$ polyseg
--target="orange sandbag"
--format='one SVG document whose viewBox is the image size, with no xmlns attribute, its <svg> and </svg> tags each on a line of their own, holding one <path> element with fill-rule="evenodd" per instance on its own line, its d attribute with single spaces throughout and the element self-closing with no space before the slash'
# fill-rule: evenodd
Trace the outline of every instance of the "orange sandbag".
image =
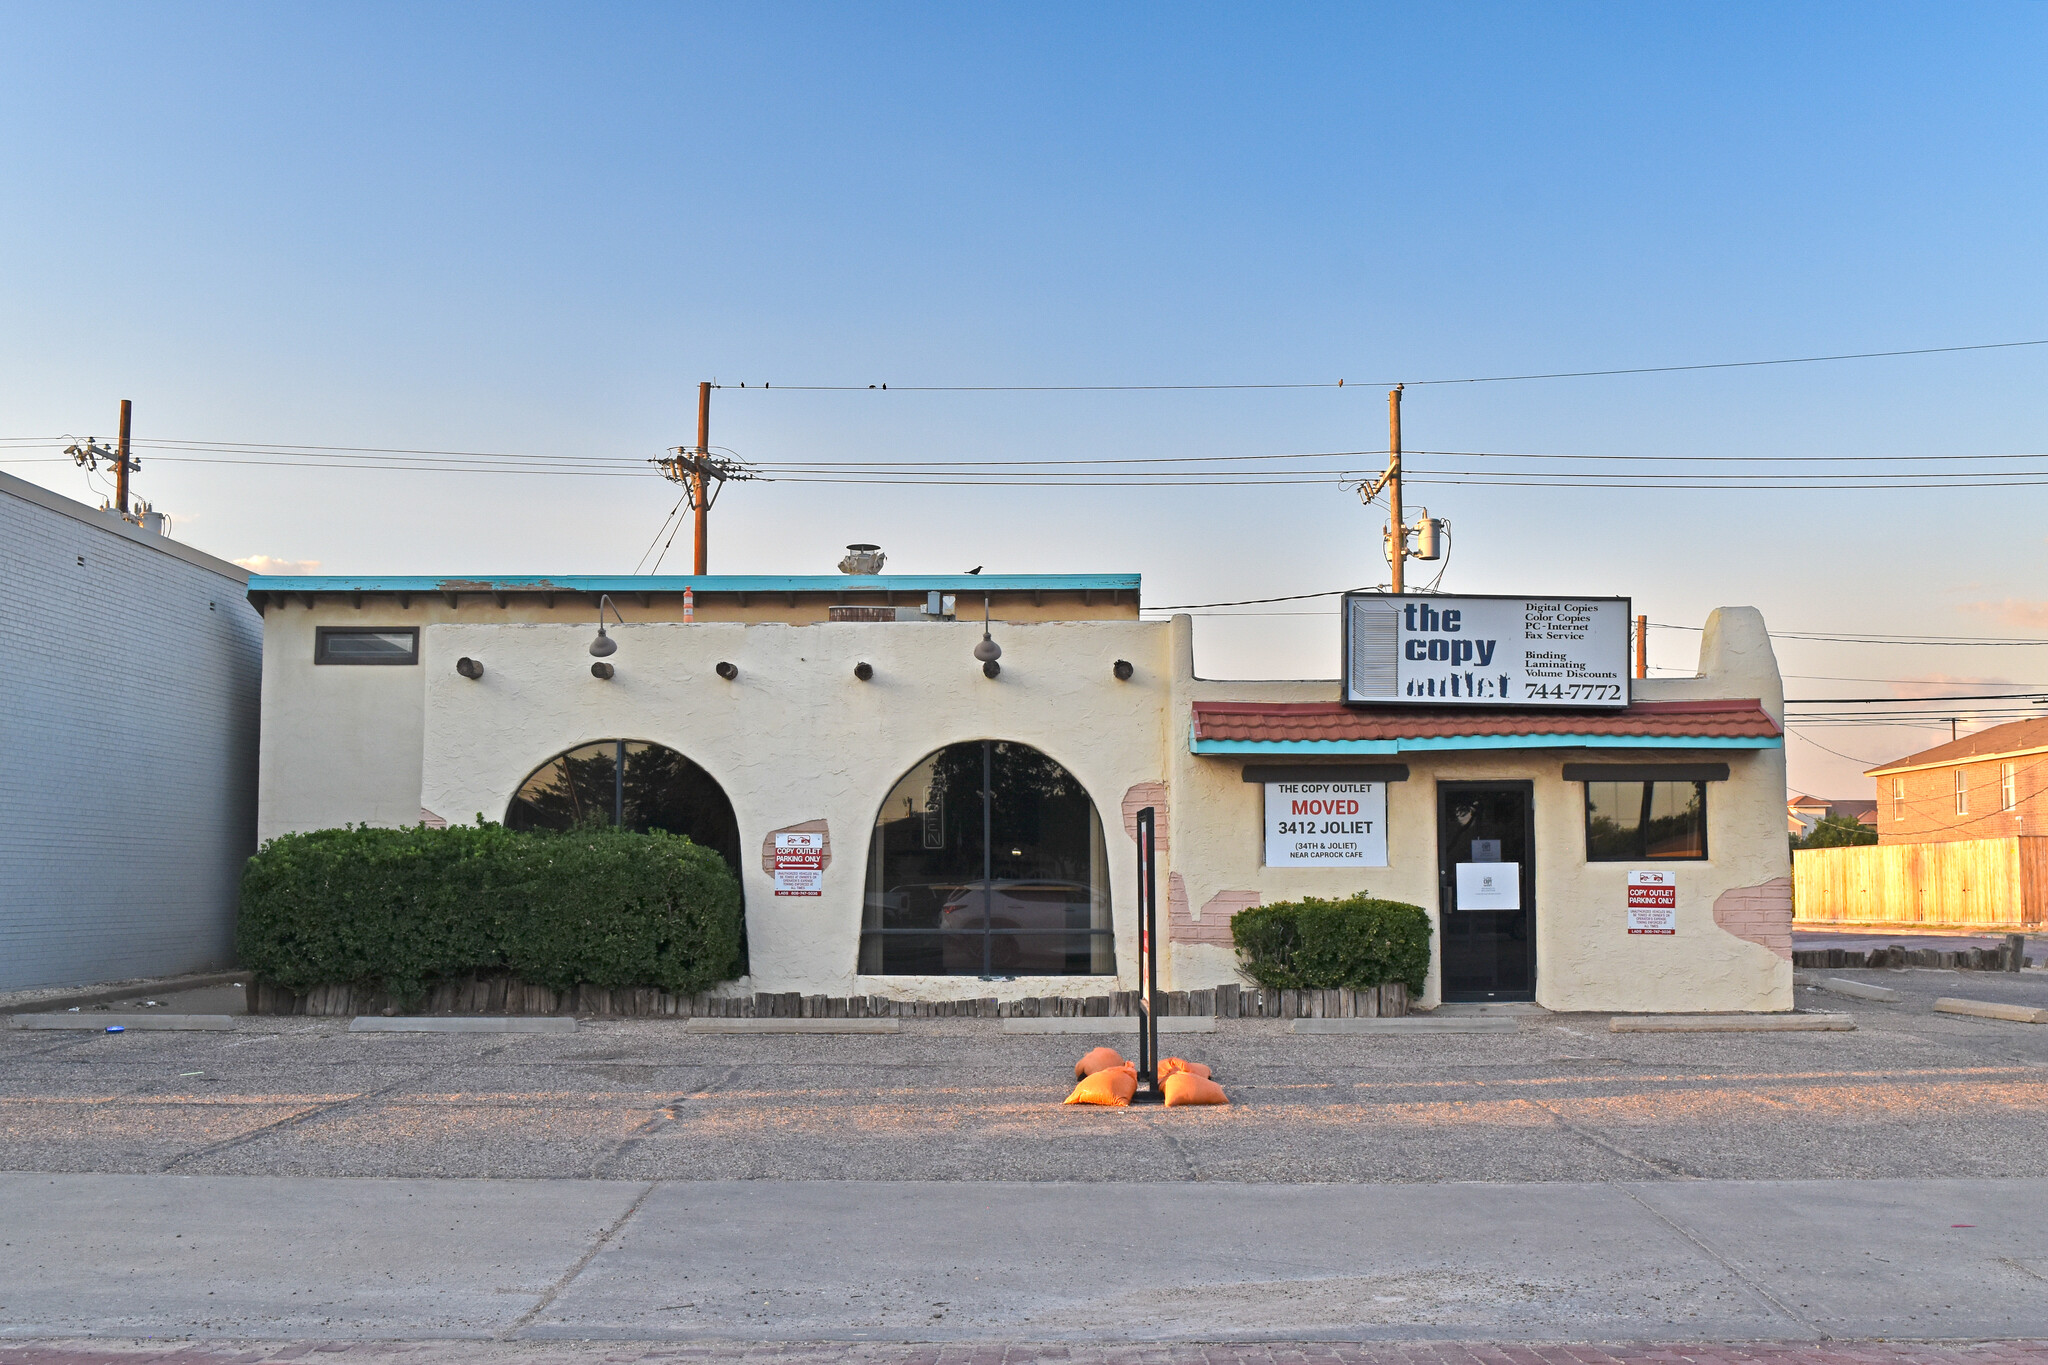
<svg viewBox="0 0 2048 1365">
<path fill-rule="evenodd" d="M 1211 1069 L 1205 1064 L 1191 1062 L 1177 1057 L 1169 1057 L 1161 1060 L 1157 1069 L 1158 1076 L 1162 1084 L 1166 1078 L 1178 1072 L 1187 1072 L 1205 1079 L 1212 1077 Z"/>
<path fill-rule="evenodd" d="M 1136 1067 L 1132 1064 L 1127 1063 L 1095 1072 L 1079 1082 L 1063 1103 L 1070 1104 L 1090 1104 L 1122 1107 L 1129 1104 L 1136 1088 Z"/>
<path fill-rule="evenodd" d="M 1125 1065 L 1125 1059 L 1113 1048 L 1105 1046 L 1093 1049 L 1076 1063 L 1075 1074 L 1077 1080 L 1108 1068 Z"/>
<path fill-rule="evenodd" d="M 1220 1086 L 1205 1076 L 1196 1075 L 1190 1070 L 1181 1070 L 1167 1076 L 1162 1083 L 1165 1106 L 1170 1107 L 1181 1105 L 1216 1105 L 1229 1103 L 1227 1096 Z"/>
</svg>

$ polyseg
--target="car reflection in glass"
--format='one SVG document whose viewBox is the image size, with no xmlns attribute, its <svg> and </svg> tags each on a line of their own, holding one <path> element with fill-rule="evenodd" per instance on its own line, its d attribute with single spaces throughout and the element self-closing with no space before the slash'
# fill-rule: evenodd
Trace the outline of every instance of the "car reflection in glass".
<svg viewBox="0 0 2048 1365">
<path fill-rule="evenodd" d="M 1072 959 L 1078 957 L 1085 968 L 1090 952 L 1091 895 L 1088 887 L 1071 881 L 1030 879 L 1008 880 L 962 884 L 945 902 L 941 911 L 941 928 L 950 931 L 942 940 L 945 969 L 949 974 L 973 974 L 986 968 L 997 975 L 1070 972 Z"/>
</svg>

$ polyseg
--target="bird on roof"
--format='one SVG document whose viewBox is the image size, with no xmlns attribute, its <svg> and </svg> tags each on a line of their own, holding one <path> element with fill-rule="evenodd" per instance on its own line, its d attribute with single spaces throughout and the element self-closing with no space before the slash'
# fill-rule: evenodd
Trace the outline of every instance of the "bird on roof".
<svg viewBox="0 0 2048 1365">
<path fill-rule="evenodd" d="M 977 565 L 976 567 L 965 572 L 970 575 L 978 575 L 983 571 L 983 566 Z"/>
</svg>

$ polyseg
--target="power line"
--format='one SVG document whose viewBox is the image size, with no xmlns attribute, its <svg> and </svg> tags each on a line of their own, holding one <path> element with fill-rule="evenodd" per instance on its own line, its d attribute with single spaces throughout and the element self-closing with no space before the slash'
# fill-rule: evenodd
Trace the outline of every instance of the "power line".
<svg viewBox="0 0 2048 1365">
<path fill-rule="evenodd" d="M 2012 700 L 2026 700 L 2034 696 L 2048 695 L 2038 690 L 2030 693 L 1962 694 L 1906 698 L 1849 698 L 1785 699 L 1785 705 L 1918 704 L 1954 701 Z"/>
<path fill-rule="evenodd" d="M 1923 636 L 1917 635 L 1877 635 L 1850 633 L 1773 631 L 1769 632 L 1772 639 L 1791 639 L 1830 643 L 1856 643 L 1910 645 L 1945 645 L 2028 646 L 2048 645 L 2048 639 L 2004 637 Z M 1651 628 L 1692 632 L 1701 632 L 1705 627 L 1651 622 Z"/>
<path fill-rule="evenodd" d="M 2048 339 L 1740 361 L 1413 380 L 1252 382 L 1232 383 L 1049 385 L 891 385 L 886 383 L 781 385 L 784 392 L 1040 392 L 1131 392 L 1335 389 L 1347 387 L 1381 388 L 1404 382 L 1411 387 L 1463 384 L 1500 383 L 1764 367 L 2008 349 L 2048 345 Z M 768 393 L 777 390 L 773 383 L 763 383 L 750 391 Z M 749 391 L 743 383 L 735 391 Z M 735 389 L 733 385 L 716 385 L 724 389 Z"/>
</svg>

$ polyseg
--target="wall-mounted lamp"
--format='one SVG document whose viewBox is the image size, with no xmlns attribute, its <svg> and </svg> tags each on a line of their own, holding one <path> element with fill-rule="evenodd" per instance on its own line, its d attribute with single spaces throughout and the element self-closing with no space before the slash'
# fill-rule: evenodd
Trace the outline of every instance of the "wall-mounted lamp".
<svg viewBox="0 0 2048 1365">
<path fill-rule="evenodd" d="M 484 675 L 484 667 L 481 662 L 469 657 L 462 657 L 456 662 L 455 669 L 459 675 L 472 680 L 479 680 Z"/>
<path fill-rule="evenodd" d="M 607 594 L 601 594 L 598 611 L 599 618 L 597 634 L 589 646 L 589 653 L 599 658 L 607 657 L 616 652 L 617 646 L 616 641 L 607 636 L 604 615 L 607 608 L 611 610 L 614 619 L 621 625 L 625 624 L 618 610 Z"/>
<path fill-rule="evenodd" d="M 739 671 L 735 665 L 726 661 L 720 661 L 715 667 L 715 671 L 719 677 L 727 681 L 732 681 L 737 678 Z"/>
<path fill-rule="evenodd" d="M 1119 681 L 1129 681 L 1134 673 L 1134 667 L 1129 661 L 1120 659 L 1114 662 L 1112 671 L 1115 678 Z"/>
<path fill-rule="evenodd" d="M 862 661 L 855 665 L 853 672 L 857 680 L 864 682 L 870 681 L 874 674 L 874 669 L 868 662 Z"/>
<path fill-rule="evenodd" d="M 615 675 L 615 669 L 613 665 L 607 662 L 600 661 L 591 664 L 591 672 L 594 677 L 603 680 L 611 680 Z"/>
<path fill-rule="evenodd" d="M 982 670 L 985 676 L 992 679 L 1000 674 L 999 660 L 1003 651 L 990 635 L 989 598 L 984 595 L 984 638 L 973 648 L 973 656 L 982 663 Z"/>
</svg>

